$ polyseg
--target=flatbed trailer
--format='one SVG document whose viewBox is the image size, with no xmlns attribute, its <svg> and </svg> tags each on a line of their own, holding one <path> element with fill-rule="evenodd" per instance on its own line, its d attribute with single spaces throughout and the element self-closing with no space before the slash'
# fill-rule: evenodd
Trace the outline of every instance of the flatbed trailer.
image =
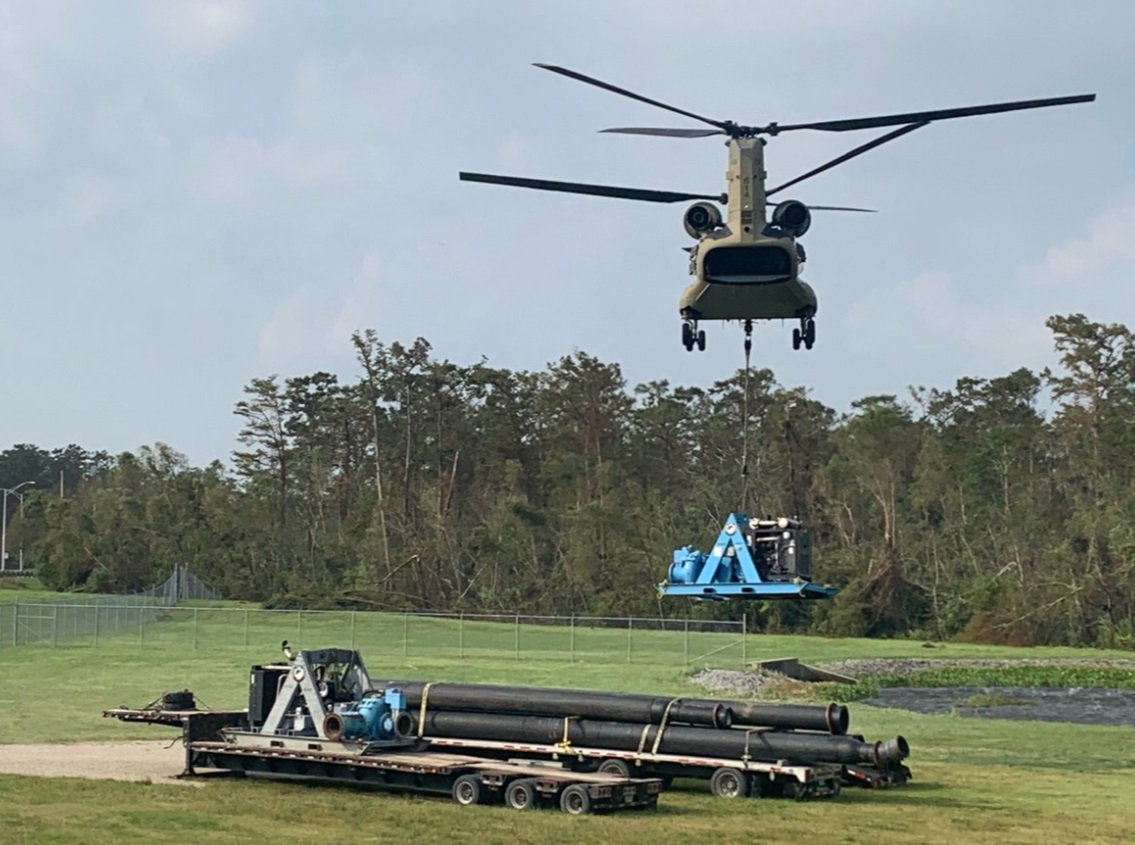
<svg viewBox="0 0 1135 845">
<path fill-rule="evenodd" d="M 773 762 L 705 756 L 679 755 L 583 747 L 422 736 L 431 749 L 466 751 L 503 758 L 523 758 L 562 763 L 578 771 L 593 771 L 625 777 L 657 777 L 668 783 L 677 777 L 707 780 L 713 794 L 725 798 L 787 796 L 800 800 L 815 797 L 835 797 L 841 790 L 845 768 L 838 764 L 793 765 L 785 761 Z"/>
<path fill-rule="evenodd" d="M 585 772 L 532 760 L 507 760 L 491 755 L 429 751 L 419 739 L 404 748 L 377 747 L 371 742 L 331 741 L 324 738 L 264 734 L 240 729 L 247 724 L 247 711 L 167 710 L 116 708 L 103 711 L 103 715 L 126 721 L 181 727 L 186 755 L 183 776 L 199 775 L 198 769 L 220 770 L 232 774 L 346 782 L 405 792 L 448 795 L 461 805 L 503 803 L 517 810 L 554 805 L 571 814 L 655 807 L 664 784 L 661 778 L 625 777 L 609 772 Z"/>
</svg>

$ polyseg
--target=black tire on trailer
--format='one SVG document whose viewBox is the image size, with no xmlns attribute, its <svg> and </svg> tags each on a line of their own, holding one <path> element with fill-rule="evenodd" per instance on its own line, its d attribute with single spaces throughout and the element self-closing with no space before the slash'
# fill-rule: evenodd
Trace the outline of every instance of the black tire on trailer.
<svg viewBox="0 0 1135 845">
<path fill-rule="evenodd" d="M 750 789 L 750 781 L 748 773 L 732 767 L 721 767 L 714 772 L 710 780 L 710 789 L 713 795 L 724 798 L 735 798 L 748 796 Z"/>
<path fill-rule="evenodd" d="M 522 778 L 510 782 L 504 791 L 504 800 L 507 806 L 517 810 L 525 810 L 535 808 L 537 800 L 537 795 L 535 787 L 535 780 L 530 778 Z"/>
<path fill-rule="evenodd" d="M 626 761 L 615 758 L 609 758 L 602 761 L 597 768 L 598 773 L 616 775 L 623 778 L 631 778 L 631 769 L 629 765 Z"/>
<path fill-rule="evenodd" d="M 576 815 L 589 813 L 592 808 L 592 800 L 586 788 L 579 784 L 571 784 L 563 789 L 560 796 L 560 807 L 565 813 Z"/>
<path fill-rule="evenodd" d="M 484 791 L 480 776 L 473 774 L 467 774 L 459 777 L 454 783 L 452 789 L 452 796 L 456 803 L 467 806 L 482 803 L 484 799 Z"/>
</svg>

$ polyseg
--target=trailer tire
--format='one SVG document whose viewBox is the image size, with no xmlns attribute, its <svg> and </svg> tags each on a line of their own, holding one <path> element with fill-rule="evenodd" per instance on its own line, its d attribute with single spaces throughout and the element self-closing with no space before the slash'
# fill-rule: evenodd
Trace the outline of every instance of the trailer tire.
<svg viewBox="0 0 1135 845">
<path fill-rule="evenodd" d="M 589 813 L 592 808 L 592 801 L 590 795 L 585 787 L 579 784 L 571 784 L 564 789 L 560 796 L 560 807 L 565 813 L 576 815 Z"/>
<path fill-rule="evenodd" d="M 616 775 L 622 778 L 631 778 L 631 770 L 629 764 L 623 760 L 615 758 L 610 758 L 602 761 L 597 768 L 598 773 Z"/>
<path fill-rule="evenodd" d="M 517 810 L 527 810 L 536 807 L 537 796 L 534 779 L 528 778 L 511 781 L 506 788 L 504 796 L 505 803 L 510 807 Z"/>
<path fill-rule="evenodd" d="M 454 783 L 452 789 L 452 796 L 456 803 L 467 806 L 484 802 L 484 790 L 479 775 L 467 774 L 459 777 Z"/>
<path fill-rule="evenodd" d="M 710 789 L 713 795 L 724 798 L 731 798 L 746 797 L 750 790 L 750 781 L 748 773 L 732 767 L 721 767 L 714 772 L 710 780 Z"/>
</svg>

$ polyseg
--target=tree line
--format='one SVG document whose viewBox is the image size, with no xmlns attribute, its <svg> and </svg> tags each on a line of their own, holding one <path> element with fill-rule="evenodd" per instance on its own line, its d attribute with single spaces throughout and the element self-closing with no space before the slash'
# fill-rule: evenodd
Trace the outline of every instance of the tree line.
<svg viewBox="0 0 1135 845">
<path fill-rule="evenodd" d="M 23 444 L 0 453 L 0 487 L 35 477 L 20 514 L 9 504 L 9 550 L 19 544 L 47 586 L 66 590 L 128 591 L 159 581 L 181 562 L 229 597 L 301 606 L 739 618 L 744 611 L 759 628 L 834 634 L 1079 645 L 1135 646 L 1135 340 L 1128 328 L 1072 314 L 1047 320 L 1061 363 L 1056 371 L 1019 369 L 998 378 L 962 378 L 949 390 L 913 388 L 909 396 L 867 395 L 841 415 L 797 387 L 782 387 L 768 369 L 737 373 L 704 389 L 653 381 L 629 389 L 618 366 L 577 351 L 535 373 L 437 360 L 427 340 L 385 343 L 372 330 L 353 335 L 359 375 L 349 384 L 328 373 L 252 379 L 234 410 L 243 424 L 231 463 L 196 467 L 164 443 L 113 457 L 72 446 L 52 453 Z M 675 547 L 711 545 L 728 513 L 744 506 L 754 515 L 797 515 L 813 530 L 814 579 L 844 588 L 832 602 L 696 605 L 655 595 Z M 748 390 L 748 476 L 742 503 L 742 411 Z"/>
</svg>

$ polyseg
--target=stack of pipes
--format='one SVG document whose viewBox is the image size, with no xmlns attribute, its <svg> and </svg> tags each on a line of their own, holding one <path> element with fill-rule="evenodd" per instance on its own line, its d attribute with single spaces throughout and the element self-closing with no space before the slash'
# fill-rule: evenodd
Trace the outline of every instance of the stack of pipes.
<svg viewBox="0 0 1135 845">
<path fill-rule="evenodd" d="M 417 732 L 424 737 L 571 746 L 587 748 L 752 760 L 767 762 L 864 764 L 883 767 L 903 760 L 910 752 L 903 736 L 878 743 L 846 735 L 850 719 L 845 705 L 818 705 L 775 704 L 533 687 L 389 680 L 374 682 L 377 688 L 397 687 L 405 692 L 407 708 L 417 719 Z"/>
</svg>

